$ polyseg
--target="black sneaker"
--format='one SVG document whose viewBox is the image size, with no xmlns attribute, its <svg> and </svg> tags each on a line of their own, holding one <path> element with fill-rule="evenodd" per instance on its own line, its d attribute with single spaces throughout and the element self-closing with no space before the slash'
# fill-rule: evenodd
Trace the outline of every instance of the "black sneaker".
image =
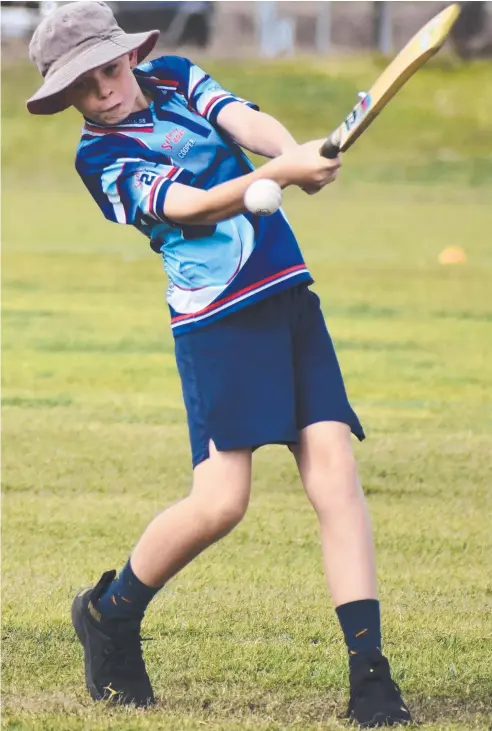
<svg viewBox="0 0 492 731">
<path fill-rule="evenodd" d="M 349 719 L 357 723 L 364 728 L 372 728 L 402 724 L 408 724 L 412 722 L 410 713 L 402 698 L 400 689 L 396 683 L 392 680 L 388 661 L 378 650 L 356 659 L 351 668 L 350 691 L 350 700 L 347 714 Z"/>
<path fill-rule="evenodd" d="M 115 570 L 105 572 L 95 587 L 86 589 L 78 593 L 72 605 L 72 622 L 85 653 L 85 676 L 87 687 L 92 698 L 120 704 L 133 704 L 143 707 L 153 704 L 155 700 L 142 655 L 140 629 L 140 620 L 109 620 L 102 622 L 101 614 L 97 609 L 97 601 L 112 582 L 116 575 Z"/>
</svg>

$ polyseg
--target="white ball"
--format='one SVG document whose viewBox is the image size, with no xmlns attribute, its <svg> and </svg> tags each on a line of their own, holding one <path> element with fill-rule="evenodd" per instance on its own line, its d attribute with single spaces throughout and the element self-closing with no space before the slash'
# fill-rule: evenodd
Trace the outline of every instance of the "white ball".
<svg viewBox="0 0 492 731">
<path fill-rule="evenodd" d="M 259 216 L 266 216 L 275 213 L 279 208 L 282 202 L 282 190 L 278 183 L 270 179 L 259 179 L 252 183 L 247 189 L 244 196 L 244 203 L 246 208 L 252 213 Z"/>
</svg>

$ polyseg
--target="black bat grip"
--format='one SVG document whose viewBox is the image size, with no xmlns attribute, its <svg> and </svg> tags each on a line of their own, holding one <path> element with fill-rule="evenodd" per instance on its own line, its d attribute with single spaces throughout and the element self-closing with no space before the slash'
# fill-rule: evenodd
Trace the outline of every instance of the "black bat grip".
<svg viewBox="0 0 492 731">
<path fill-rule="evenodd" d="M 325 141 L 320 150 L 320 155 L 328 159 L 335 159 L 339 155 L 340 151 L 340 147 L 332 141 L 331 137 Z"/>
</svg>

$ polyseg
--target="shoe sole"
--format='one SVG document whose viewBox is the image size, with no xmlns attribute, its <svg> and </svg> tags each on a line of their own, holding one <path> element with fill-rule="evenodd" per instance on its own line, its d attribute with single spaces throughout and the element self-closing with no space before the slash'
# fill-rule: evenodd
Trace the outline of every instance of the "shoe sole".
<svg viewBox="0 0 492 731">
<path fill-rule="evenodd" d="M 377 713 L 370 721 L 363 722 L 359 722 L 355 719 L 351 719 L 352 723 L 356 723 L 362 728 L 376 728 L 391 727 L 399 725 L 405 726 L 412 723 L 411 719 L 407 720 L 400 719 L 396 720 L 390 717 L 386 714 Z"/>
<path fill-rule="evenodd" d="M 76 632 L 78 638 L 84 650 L 85 679 L 87 688 L 93 700 L 99 701 L 104 699 L 92 681 L 91 676 L 91 670 L 90 653 L 86 648 L 86 643 L 88 647 L 88 635 L 83 618 L 82 596 L 86 593 L 87 589 L 77 595 L 73 602 L 71 612 L 72 623 Z"/>
</svg>

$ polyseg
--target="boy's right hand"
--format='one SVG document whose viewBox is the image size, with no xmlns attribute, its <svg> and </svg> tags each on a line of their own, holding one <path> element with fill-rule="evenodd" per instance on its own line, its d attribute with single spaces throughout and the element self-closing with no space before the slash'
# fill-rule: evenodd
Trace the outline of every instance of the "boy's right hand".
<svg viewBox="0 0 492 731">
<path fill-rule="evenodd" d="M 320 156 L 320 150 L 325 140 L 321 139 L 308 142 L 290 149 L 277 159 L 282 165 L 284 174 L 289 184 L 297 185 L 309 193 L 314 193 L 335 180 L 342 163 L 340 156 L 334 159 L 328 159 Z"/>
<path fill-rule="evenodd" d="M 169 188 L 166 194 L 163 213 L 165 217 L 179 224 L 202 226 L 214 225 L 245 212 L 244 196 L 247 189 L 254 181 L 263 178 L 275 180 L 282 188 L 295 184 L 309 194 L 315 193 L 336 179 L 341 163 L 340 157 L 332 160 L 324 158 L 319 154 L 324 140 L 315 140 L 308 143 L 290 148 L 253 172 L 214 186 L 206 190 L 175 182 Z"/>
</svg>

